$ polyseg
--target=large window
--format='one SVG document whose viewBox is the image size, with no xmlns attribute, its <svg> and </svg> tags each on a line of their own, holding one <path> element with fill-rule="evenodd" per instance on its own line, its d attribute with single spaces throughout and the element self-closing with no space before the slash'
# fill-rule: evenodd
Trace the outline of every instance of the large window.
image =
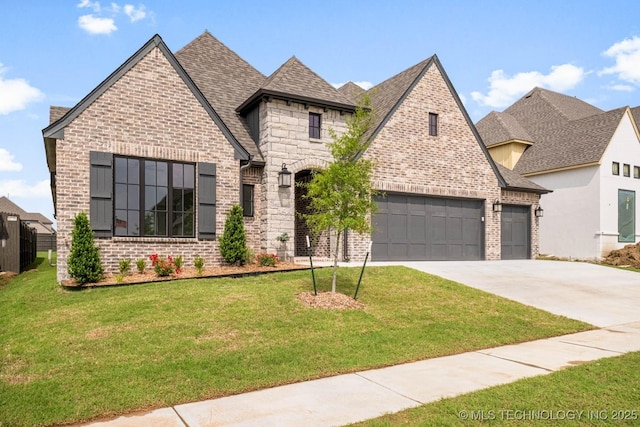
<svg viewBox="0 0 640 427">
<path fill-rule="evenodd" d="M 133 158 L 115 157 L 114 190 L 115 200 L 114 219 L 116 236 L 153 236 L 176 237 L 194 237 L 195 229 L 194 223 L 195 211 L 195 168 L 193 164 Z"/>
<path fill-rule="evenodd" d="M 321 115 L 314 113 L 309 113 L 309 138 L 320 139 L 321 135 Z"/>
</svg>

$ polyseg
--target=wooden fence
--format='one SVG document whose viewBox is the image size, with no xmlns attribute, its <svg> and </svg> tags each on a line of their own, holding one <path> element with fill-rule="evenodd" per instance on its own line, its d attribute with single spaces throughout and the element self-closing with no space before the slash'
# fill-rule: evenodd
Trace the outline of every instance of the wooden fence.
<svg viewBox="0 0 640 427">
<path fill-rule="evenodd" d="M 8 271 L 17 273 L 21 272 L 29 266 L 36 259 L 37 251 L 37 235 L 36 231 L 20 221 L 19 216 L 5 213 L 0 213 L 0 271 Z"/>
</svg>

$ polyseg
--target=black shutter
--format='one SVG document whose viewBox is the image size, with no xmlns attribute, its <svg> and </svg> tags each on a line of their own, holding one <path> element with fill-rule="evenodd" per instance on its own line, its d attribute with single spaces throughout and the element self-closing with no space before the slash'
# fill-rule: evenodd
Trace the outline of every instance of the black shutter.
<svg viewBox="0 0 640 427">
<path fill-rule="evenodd" d="M 112 192 L 113 190 L 112 153 L 97 152 L 91 151 L 90 154 L 90 223 L 96 237 L 111 237 L 113 233 L 112 225 L 113 221 Z"/>
<path fill-rule="evenodd" d="M 216 235 L 216 165 L 209 163 L 198 163 L 198 210 L 197 214 L 198 220 L 198 239 L 215 239 Z"/>
</svg>

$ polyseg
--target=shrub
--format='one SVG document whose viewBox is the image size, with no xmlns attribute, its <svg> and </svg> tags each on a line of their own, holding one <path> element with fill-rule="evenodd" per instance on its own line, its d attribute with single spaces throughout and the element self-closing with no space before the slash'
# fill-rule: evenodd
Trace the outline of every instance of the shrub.
<svg viewBox="0 0 640 427">
<path fill-rule="evenodd" d="M 220 252 L 225 261 L 231 264 L 242 264 L 245 262 L 247 250 L 242 207 L 236 204 L 231 209 L 227 215 L 223 234 L 219 246 Z"/>
<path fill-rule="evenodd" d="M 137 271 L 141 274 L 145 272 L 146 266 L 147 265 L 146 260 L 141 258 L 136 261 L 136 263 Z"/>
<path fill-rule="evenodd" d="M 256 256 L 258 262 L 260 266 L 270 266 L 272 267 L 276 266 L 279 262 L 279 258 L 276 254 L 272 254 L 262 253 Z"/>
<path fill-rule="evenodd" d="M 149 257 L 151 261 L 153 269 L 159 277 L 164 277 L 173 274 L 176 268 L 173 258 L 169 256 L 165 259 L 159 258 L 157 254 L 154 254 Z"/>
<path fill-rule="evenodd" d="M 68 274 L 80 284 L 91 283 L 99 281 L 103 276 L 104 270 L 100 260 L 99 248 L 95 245 L 93 232 L 90 227 L 89 220 L 86 213 L 82 212 L 74 217 L 74 227 L 72 231 L 72 236 L 71 249 L 68 261 Z"/>
<path fill-rule="evenodd" d="M 175 270 L 177 274 L 180 274 L 182 271 L 183 262 L 183 258 L 182 255 L 181 255 L 173 259 L 176 270 Z"/>
<path fill-rule="evenodd" d="M 255 253 L 252 249 L 247 247 L 246 249 L 246 253 L 244 263 L 247 264 L 252 264 L 254 263 L 256 258 Z"/>
<path fill-rule="evenodd" d="M 131 261 L 128 259 L 122 259 L 120 260 L 119 261 L 119 271 L 122 276 L 127 275 L 130 271 L 131 265 Z"/>
<path fill-rule="evenodd" d="M 194 267 L 196 268 L 197 272 L 198 275 L 202 275 L 203 271 L 204 263 L 204 259 L 198 255 L 196 255 L 194 259 Z"/>
</svg>

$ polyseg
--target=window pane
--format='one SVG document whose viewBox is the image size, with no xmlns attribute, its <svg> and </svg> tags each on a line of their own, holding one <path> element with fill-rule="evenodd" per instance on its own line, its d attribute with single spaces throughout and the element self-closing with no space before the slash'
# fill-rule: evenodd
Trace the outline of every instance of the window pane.
<svg viewBox="0 0 640 427">
<path fill-rule="evenodd" d="M 116 210 L 115 215 L 115 234 L 118 236 L 123 236 L 127 235 L 127 210 Z"/>
<path fill-rule="evenodd" d="M 156 162 L 157 178 L 157 185 L 162 186 L 167 186 L 168 184 L 168 166 L 167 162 Z"/>
<path fill-rule="evenodd" d="M 127 207 L 130 209 L 139 209 L 140 205 L 139 204 L 139 199 L 140 195 L 139 192 L 140 190 L 138 185 L 129 185 L 128 188 L 128 196 Z"/>
<path fill-rule="evenodd" d="M 183 207 L 182 190 L 180 189 L 176 189 L 174 188 L 172 195 L 172 209 L 175 211 L 184 211 Z"/>
<path fill-rule="evenodd" d="M 157 203 L 156 198 L 156 187 L 146 185 L 145 188 L 145 211 L 149 211 L 154 210 Z"/>
<path fill-rule="evenodd" d="M 144 221 L 144 234 L 148 236 L 152 236 L 156 234 L 155 229 L 155 213 L 151 211 L 145 211 Z"/>
<path fill-rule="evenodd" d="M 157 213 L 156 214 L 156 231 L 158 236 L 167 236 L 167 214 L 163 212 L 159 212 Z"/>
<path fill-rule="evenodd" d="M 183 186 L 184 179 L 183 178 L 183 165 L 181 164 L 173 164 L 173 187 L 176 188 L 182 188 Z"/>
<path fill-rule="evenodd" d="M 631 243 L 635 242 L 635 191 L 619 190 L 618 201 L 618 234 L 619 232 L 618 241 L 621 242 L 627 242 Z"/>
<path fill-rule="evenodd" d="M 139 160 L 135 159 L 128 159 L 128 171 L 127 182 L 130 184 L 138 184 L 139 182 L 139 176 L 140 172 L 139 167 Z"/>
<path fill-rule="evenodd" d="M 194 190 L 192 189 L 185 189 L 183 193 L 184 209 L 185 212 L 193 212 L 194 206 Z"/>
<path fill-rule="evenodd" d="M 115 183 L 127 183 L 127 159 L 116 157 L 115 160 Z"/>
<path fill-rule="evenodd" d="M 191 189 L 195 188 L 195 169 L 194 165 L 190 164 L 185 164 L 184 167 L 184 188 L 188 188 Z"/>
<path fill-rule="evenodd" d="M 179 213 L 174 213 L 173 216 L 172 226 L 172 230 L 173 236 L 182 236 L 183 234 L 183 215 Z"/>
<path fill-rule="evenodd" d="M 136 236 L 139 235 L 140 228 L 139 227 L 139 211 L 137 210 L 129 210 L 128 213 L 128 225 L 127 223 L 128 229 L 128 235 L 132 236 Z"/>
<path fill-rule="evenodd" d="M 145 161 L 145 184 L 150 186 L 152 185 L 156 185 L 156 162 L 152 161 Z"/>
<path fill-rule="evenodd" d="M 184 236 L 187 237 L 193 237 L 194 235 L 194 215 L 191 213 L 189 213 L 184 215 Z"/>
<path fill-rule="evenodd" d="M 127 209 L 127 184 L 116 184 L 115 189 L 115 205 L 116 209 Z"/>
<path fill-rule="evenodd" d="M 157 200 L 156 198 L 157 204 L 156 209 L 160 211 L 166 211 L 167 209 L 167 188 L 165 187 L 157 187 Z"/>
</svg>

